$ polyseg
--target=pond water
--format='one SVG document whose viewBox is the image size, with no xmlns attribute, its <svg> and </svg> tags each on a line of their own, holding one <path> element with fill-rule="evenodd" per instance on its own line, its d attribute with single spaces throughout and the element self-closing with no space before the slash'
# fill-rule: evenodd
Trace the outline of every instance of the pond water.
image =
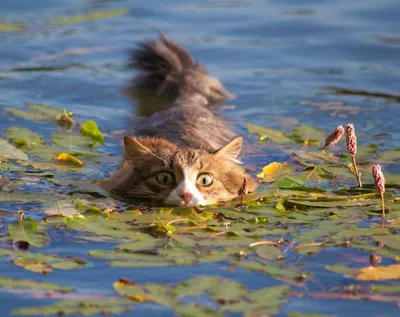
<svg viewBox="0 0 400 317">
<path fill-rule="evenodd" d="M 360 281 L 355 272 L 343 274 L 340 268 L 326 265 L 344 265 L 354 270 L 369 266 L 371 253 L 382 257 L 381 266 L 394 265 L 400 258 L 399 226 L 400 206 L 397 199 L 400 180 L 399 153 L 393 150 L 400 148 L 400 62 L 400 3 L 396 1 L 308 1 L 304 0 L 160 1 L 144 2 L 122 0 L 20 1 L 2 0 L 0 4 L 0 138 L 10 139 L 9 127 L 28 128 L 42 137 L 48 145 L 55 144 L 53 136 L 62 130 L 54 122 L 33 120 L 26 114 L 27 104 L 40 104 L 73 112 L 76 121 L 94 120 L 105 135 L 105 143 L 96 150 L 103 156 L 76 155 L 87 164 L 82 170 L 32 164 L 49 162 L 44 148 L 41 156 L 21 147 L 29 156 L 31 166 L 18 162 L 0 163 L 0 175 L 12 182 L 3 189 L 0 181 L 1 248 L 13 252 L 17 241 L 31 241 L 23 235 L 27 233 L 46 242 L 29 248 L 29 252 L 65 256 L 73 256 L 88 262 L 82 266 L 79 260 L 52 266 L 46 275 L 39 273 L 49 268 L 49 260 L 37 261 L 21 260 L 20 255 L 1 252 L 0 269 L 2 277 L 52 283 L 73 288 L 74 292 L 41 291 L 36 287 L 3 287 L 0 291 L 1 312 L 5 317 L 17 308 L 51 305 L 61 300 L 118 297 L 115 288 L 129 287 L 123 283 L 112 286 L 121 277 L 139 284 L 150 283 L 171 287 L 194 277 L 219 276 L 239 283 L 249 292 L 268 287 L 290 285 L 290 290 L 270 290 L 276 295 L 268 307 L 234 308 L 238 300 L 231 292 L 223 298 L 214 294 L 184 298 L 183 303 L 195 302 L 211 310 L 206 312 L 196 306 L 172 305 L 173 300 L 162 292 L 148 291 L 153 299 L 137 304 L 121 304 L 123 308 L 133 307 L 133 311 L 121 314 L 144 316 L 172 316 L 176 311 L 184 316 L 221 315 L 238 316 L 247 311 L 248 316 L 301 316 L 312 313 L 335 316 L 394 316 L 399 313 L 400 285 L 395 279 L 387 281 Z M 53 210 L 58 198 L 57 209 L 77 208 L 76 201 L 69 202 L 71 195 L 95 204 L 102 210 L 114 210 L 116 202 L 101 198 L 85 184 L 85 194 L 75 192 L 59 179 L 90 180 L 106 178 L 116 167 L 121 153 L 120 142 L 133 108 L 121 90 L 135 74 L 126 67 L 128 52 L 138 41 L 155 36 L 154 28 L 158 28 L 180 43 L 230 90 L 239 97 L 216 110 L 227 118 L 283 131 L 289 135 L 295 126 L 313 126 L 305 140 L 314 139 L 313 132 L 322 130 L 328 133 L 339 125 L 354 124 L 363 153 L 361 168 L 367 183 L 372 184 L 372 178 L 366 174 L 368 163 L 381 163 L 388 179 L 388 198 L 391 210 L 386 228 L 380 228 L 379 208 L 365 202 L 358 205 L 332 203 L 326 208 L 311 208 L 310 204 L 285 200 L 265 186 L 265 201 L 251 203 L 243 218 L 232 206 L 219 221 L 175 210 L 169 219 L 166 210 L 157 211 L 162 228 L 172 220 L 177 220 L 174 230 L 186 232 L 178 222 L 190 219 L 207 229 L 192 235 L 183 234 L 174 239 L 160 231 L 156 243 L 170 241 L 149 260 L 150 253 L 134 259 L 103 252 L 135 239 L 125 232 L 142 230 L 138 241 L 154 246 L 144 238 L 143 227 L 158 220 L 125 213 L 116 216 L 113 233 L 104 227 L 104 218 L 92 210 L 84 219 L 93 219 L 93 229 L 79 217 L 66 220 L 56 217 L 43 222 L 43 211 Z M 273 142 L 257 142 L 257 137 L 244 127 L 241 133 L 260 150 L 244 159 L 255 175 L 273 161 L 293 163 L 293 150 L 299 155 L 309 150 L 304 144 L 278 145 Z M 196 257 L 208 247 L 212 251 L 212 233 L 221 233 L 229 221 L 232 229 L 222 241 L 220 251 L 233 253 L 214 261 Z M 342 179 L 330 181 L 326 171 L 316 179 L 308 177 L 305 186 L 331 188 L 355 186 L 355 180 L 341 173 Z M 21 222 L 16 222 L 19 209 L 38 223 L 38 229 L 20 229 Z M 248 249 L 251 243 L 267 240 L 280 246 L 264 244 L 261 250 Z M 379 202 L 373 189 L 350 194 L 365 194 Z M 321 231 L 309 237 L 300 234 L 316 228 Z M 334 225 L 341 229 L 330 233 L 336 238 L 324 236 Z M 346 149 L 342 143 L 333 152 L 338 155 Z M 381 285 L 394 288 L 381 292 L 375 291 Z M 241 265 L 239 253 L 243 249 L 246 255 Z M 9 226 L 15 224 L 17 233 L 11 234 Z M 9 109 L 25 110 L 21 116 Z M 128 229 L 130 219 L 139 220 Z M 301 195 L 288 193 L 299 199 L 306 199 Z M 159 303 L 164 296 L 168 306 Z M 377 241 L 386 244 L 382 247 L 374 245 Z M 252 222 L 257 215 L 257 228 Z"/>
</svg>

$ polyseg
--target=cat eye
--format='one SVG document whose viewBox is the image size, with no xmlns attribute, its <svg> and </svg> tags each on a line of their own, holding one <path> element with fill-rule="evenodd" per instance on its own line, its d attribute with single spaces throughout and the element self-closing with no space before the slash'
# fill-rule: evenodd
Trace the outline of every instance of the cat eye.
<svg viewBox="0 0 400 317">
<path fill-rule="evenodd" d="M 163 185 L 170 185 L 175 181 L 174 176 L 171 172 L 163 171 L 162 171 L 157 173 L 156 178 L 159 183 Z"/>
<path fill-rule="evenodd" d="M 204 187 L 210 186 L 213 182 L 213 176 L 210 174 L 206 173 L 204 174 L 200 174 L 197 179 L 197 184 Z"/>
</svg>

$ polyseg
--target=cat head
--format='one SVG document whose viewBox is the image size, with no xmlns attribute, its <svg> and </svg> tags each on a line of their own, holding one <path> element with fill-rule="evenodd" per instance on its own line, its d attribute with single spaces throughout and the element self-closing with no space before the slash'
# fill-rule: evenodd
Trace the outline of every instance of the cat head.
<svg viewBox="0 0 400 317">
<path fill-rule="evenodd" d="M 155 205 L 183 206 L 206 205 L 228 200 L 238 196 L 245 177 L 247 178 L 249 192 L 254 191 L 257 183 L 247 175 L 237 159 L 242 143 L 242 138 L 238 137 L 214 152 L 194 149 L 181 149 L 176 145 L 160 138 L 138 138 L 124 137 L 126 173 L 119 173 L 122 183 L 115 187 L 115 192 L 123 193 L 124 197 L 140 200 L 146 200 Z"/>
</svg>

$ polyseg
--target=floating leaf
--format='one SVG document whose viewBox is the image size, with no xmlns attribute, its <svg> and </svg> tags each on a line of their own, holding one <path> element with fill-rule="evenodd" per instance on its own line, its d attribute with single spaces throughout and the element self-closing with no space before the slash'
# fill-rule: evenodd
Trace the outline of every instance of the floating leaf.
<svg viewBox="0 0 400 317">
<path fill-rule="evenodd" d="M 64 223 L 70 228 L 74 230 L 88 232 L 99 235 L 103 235 L 118 238 L 128 238 L 135 239 L 136 235 L 132 230 L 129 230 L 129 226 L 119 221 L 113 220 L 109 220 L 105 219 L 105 215 L 99 213 L 95 213 L 91 215 L 79 215 L 72 217 L 68 217 L 64 218 Z"/>
<path fill-rule="evenodd" d="M 357 162 L 363 162 L 370 161 L 374 156 L 377 153 L 378 145 L 374 144 L 367 144 L 369 145 L 358 146 L 357 149 L 357 155 L 356 153 Z M 347 153 L 341 153 L 340 157 L 342 161 L 352 162 L 351 156 Z"/>
<path fill-rule="evenodd" d="M 247 127 L 250 133 L 258 134 L 260 138 L 260 141 L 269 140 L 281 144 L 290 143 L 291 141 L 286 135 L 286 134 L 280 131 L 265 127 L 259 126 L 252 124 L 247 124 Z"/>
<path fill-rule="evenodd" d="M 91 22 L 120 16 L 125 15 L 129 12 L 127 9 L 121 9 L 112 9 L 93 11 L 86 14 L 73 15 L 60 17 L 48 20 L 48 24 L 74 24 L 86 22 Z"/>
<path fill-rule="evenodd" d="M 91 137 L 93 140 L 94 141 L 95 141 L 102 144 L 104 143 L 104 135 L 99 129 L 97 125 L 94 121 L 90 120 L 84 123 L 81 128 L 81 132 L 83 135 Z"/>
<path fill-rule="evenodd" d="M 184 317 L 222 317 L 225 316 L 209 308 L 202 307 L 197 304 L 193 303 L 189 304 L 181 304 L 175 307 L 175 310 L 178 315 Z"/>
<path fill-rule="evenodd" d="M 22 117 L 29 120 L 40 121 L 45 121 L 56 122 L 56 117 L 63 112 L 60 109 L 46 106 L 42 104 L 27 104 L 29 110 L 25 110 L 10 108 L 5 108 L 5 113 L 10 113 L 16 116 Z"/>
<path fill-rule="evenodd" d="M 23 160 L 28 160 L 28 156 L 23 152 L 17 148 L 10 144 L 5 140 L 0 138 L 0 158 L 6 159 Z"/>
<path fill-rule="evenodd" d="M 16 251 L 8 250 L 4 249 L 0 249 L 0 256 L 6 256 L 11 258 L 13 263 L 28 270 L 33 272 L 46 274 L 51 272 L 53 268 L 60 269 L 64 269 L 68 270 L 81 268 L 85 266 L 86 262 L 77 258 L 66 258 L 60 257 L 53 255 L 49 255 L 37 253 Z"/>
<path fill-rule="evenodd" d="M 52 144 L 58 146 L 62 146 L 70 149 L 71 150 L 75 148 L 92 148 L 92 138 L 76 133 L 60 132 L 58 132 L 53 134 L 52 139 Z"/>
<path fill-rule="evenodd" d="M 11 142 L 13 142 L 17 147 L 30 146 L 41 145 L 45 144 L 45 142 L 39 135 L 35 133 L 31 130 L 26 128 L 16 127 L 12 127 L 7 129 L 6 129 L 5 133 Z"/>
<path fill-rule="evenodd" d="M 321 129 L 311 126 L 299 126 L 292 129 L 292 135 L 295 141 L 301 143 L 303 143 L 309 146 L 315 146 L 321 144 L 325 139 L 325 132 Z"/>
<path fill-rule="evenodd" d="M 59 200 L 52 203 L 48 203 L 45 207 L 43 213 L 47 216 L 74 216 L 78 213 L 76 207 L 72 204 L 70 200 Z"/>
<path fill-rule="evenodd" d="M 130 300 L 118 298 L 102 298 L 100 299 L 84 299 L 76 300 L 60 301 L 52 305 L 47 306 L 27 307 L 16 309 L 12 311 L 12 315 L 36 316 L 53 315 L 92 315 L 98 315 L 119 314 L 130 311 L 132 303 Z"/>
<path fill-rule="evenodd" d="M 263 181 L 270 182 L 274 181 L 280 177 L 290 174 L 293 172 L 293 168 L 289 165 L 285 164 L 282 164 L 278 162 L 273 162 L 268 165 L 264 167 L 262 173 L 258 174 L 257 177 L 262 178 L 263 178 Z"/>
<path fill-rule="evenodd" d="M 277 181 L 272 184 L 273 187 L 285 188 L 289 188 L 300 187 L 304 186 L 305 184 L 304 180 L 299 179 L 295 177 L 289 176 L 284 176 Z"/>
<path fill-rule="evenodd" d="M 372 291 L 378 293 L 391 293 L 396 294 L 394 293 L 400 294 L 400 285 L 372 285 L 371 288 Z"/>
<path fill-rule="evenodd" d="M 66 153 L 59 153 L 55 158 L 56 160 L 61 161 L 67 163 L 71 165 L 82 167 L 84 166 L 83 162 L 75 157 Z"/>
<path fill-rule="evenodd" d="M 7 277 L 0 276 L 0 287 L 2 288 L 13 289 L 25 289 L 42 290 L 63 293 L 69 293 L 73 291 L 73 289 L 68 287 L 60 286 L 55 284 L 49 283 L 41 283 L 29 280 L 15 279 L 14 279 Z"/>
<path fill-rule="evenodd" d="M 50 240 L 46 233 L 39 230 L 36 222 L 34 219 L 26 218 L 23 220 L 19 220 L 13 223 L 8 226 L 8 231 L 12 239 L 16 242 L 27 242 L 30 246 L 37 247 L 42 247 L 48 244 Z"/>
<path fill-rule="evenodd" d="M 400 264 L 394 264 L 396 265 L 382 266 L 372 266 L 360 269 L 355 274 L 355 278 L 359 280 L 399 280 L 400 278 Z"/>
<path fill-rule="evenodd" d="M 244 269 L 255 271 L 277 277 L 288 279 L 306 279 L 308 275 L 306 273 L 291 269 L 283 268 L 276 264 L 270 263 L 263 263 L 252 261 L 242 261 L 237 263 L 238 266 Z"/>
<path fill-rule="evenodd" d="M 395 149 L 393 150 L 389 150 L 385 152 L 378 156 L 378 160 L 385 161 L 399 161 L 400 159 L 400 149 Z"/>
<path fill-rule="evenodd" d="M 305 313 L 307 314 L 296 312 L 289 312 L 288 315 L 288 317 L 335 317 L 332 315 L 324 315 L 316 313 Z"/>
<path fill-rule="evenodd" d="M 24 24 L 18 23 L 6 23 L 0 20 L 0 32 L 15 32 L 22 31 L 26 30 L 26 26 Z"/>
<path fill-rule="evenodd" d="M 349 276 L 353 275 L 355 271 L 356 270 L 343 265 L 327 265 L 325 268 L 330 271 L 337 273 L 338 273 Z"/>
</svg>

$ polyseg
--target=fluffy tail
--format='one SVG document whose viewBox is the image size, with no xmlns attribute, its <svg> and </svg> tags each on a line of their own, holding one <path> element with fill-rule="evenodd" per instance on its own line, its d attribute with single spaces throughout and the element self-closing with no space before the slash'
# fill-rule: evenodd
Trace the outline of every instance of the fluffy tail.
<svg viewBox="0 0 400 317">
<path fill-rule="evenodd" d="M 196 95 L 201 95 L 206 101 L 209 104 L 219 103 L 227 99 L 231 99 L 235 96 L 223 86 L 218 79 L 208 74 L 208 72 L 190 56 L 186 49 L 175 42 L 167 38 L 164 34 L 160 33 L 160 39 L 140 43 L 131 53 L 131 57 L 130 66 L 138 71 L 138 75 L 134 79 L 132 83 L 127 90 L 128 94 L 137 99 L 144 93 L 151 96 L 160 98 L 168 102 L 173 102 L 179 99 Z"/>
</svg>

